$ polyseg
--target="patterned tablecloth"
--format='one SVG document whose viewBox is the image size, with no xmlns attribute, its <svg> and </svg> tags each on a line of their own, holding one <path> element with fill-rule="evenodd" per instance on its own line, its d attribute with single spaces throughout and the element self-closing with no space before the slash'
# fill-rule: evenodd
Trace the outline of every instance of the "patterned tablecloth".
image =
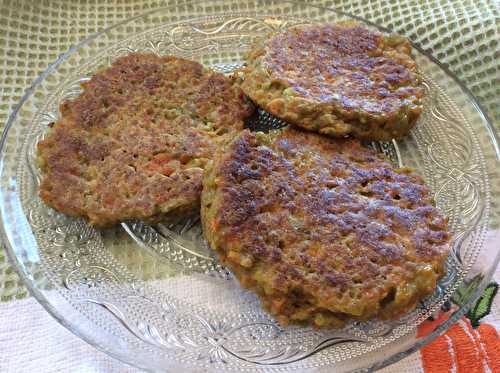
<svg viewBox="0 0 500 373">
<path fill-rule="evenodd" d="M 431 53 L 451 70 L 475 95 L 498 130 L 500 130 L 500 39 L 499 34 L 500 6 L 498 1 L 442 0 L 405 0 L 398 2 L 387 0 L 339 0 L 335 1 L 317 0 L 308 3 L 337 9 L 360 16 L 405 35 Z M 109 0 L 69 1 L 62 0 L 46 1 L 14 0 L 0 0 L 0 124 L 2 128 L 17 102 L 36 77 L 63 52 L 87 36 L 113 24 L 134 16 L 173 3 L 154 0 L 113 1 Z M 0 347 L 6 339 L 2 338 L 7 309 L 18 317 L 24 329 L 29 330 L 31 321 L 43 329 L 39 321 L 44 320 L 51 325 L 68 340 L 66 345 L 57 344 L 64 351 L 75 345 L 96 361 L 107 361 L 101 365 L 93 365 L 93 371 L 123 371 L 123 366 L 92 350 L 60 327 L 39 309 L 41 317 L 33 320 L 38 311 L 30 312 L 24 316 L 18 310 L 33 302 L 15 271 L 9 264 L 5 254 L 0 247 Z M 0 355 L 0 371 L 32 371 L 20 364 L 14 365 L 3 351 Z M 422 362 L 415 356 L 407 358 L 414 363 L 400 363 L 397 368 L 388 368 L 393 371 L 415 371 L 422 368 Z M 500 183 L 493 185 L 493 208 L 500 209 Z M 28 335 L 16 335 L 17 328 L 4 330 L 10 332 L 9 337 L 25 341 Z M 56 365 L 42 364 L 42 371 L 57 371 Z M 500 357 L 500 346 L 497 338 L 496 351 Z M 77 363 L 80 370 L 86 363 Z M 493 181 L 500 180 L 498 175 Z M 21 308 L 16 308 L 17 302 Z"/>
</svg>

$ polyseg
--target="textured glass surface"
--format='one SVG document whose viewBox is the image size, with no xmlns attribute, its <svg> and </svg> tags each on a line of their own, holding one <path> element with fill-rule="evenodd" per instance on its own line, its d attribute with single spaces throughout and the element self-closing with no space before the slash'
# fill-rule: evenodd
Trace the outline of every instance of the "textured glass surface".
<svg viewBox="0 0 500 373">
<path fill-rule="evenodd" d="M 471 290 L 452 306 L 457 318 L 485 285 L 499 257 L 493 242 L 498 224 L 498 213 L 492 201 L 492 189 L 499 187 L 491 179 L 498 165 L 498 151 L 488 123 L 473 101 L 453 78 L 422 52 L 414 51 L 427 89 L 426 108 L 416 128 L 403 141 L 371 144 L 397 164 L 413 167 L 424 176 L 434 191 L 438 207 L 449 217 L 454 236 L 453 248 L 448 263 L 448 273 L 434 294 L 419 305 L 416 311 L 394 322 L 351 323 L 342 330 L 321 332 L 299 327 L 281 328 L 261 309 L 255 296 L 240 289 L 232 275 L 219 264 L 202 239 L 199 223 L 195 218 L 172 226 L 150 226 L 134 221 L 106 231 L 93 230 L 82 220 L 70 219 L 44 206 L 36 194 L 40 175 L 35 163 L 35 144 L 43 135 L 47 125 L 58 118 L 58 104 L 80 92 L 79 84 L 100 67 L 109 65 L 117 56 L 134 51 L 148 51 L 159 54 L 174 54 L 194 59 L 225 73 L 241 66 L 243 53 L 254 39 L 275 30 L 306 23 L 333 22 L 348 17 L 335 12 L 293 3 L 237 2 L 221 1 L 174 7 L 156 11 L 120 24 L 90 39 L 62 56 L 31 89 L 10 121 L 2 143 L 0 183 L 3 231 L 9 251 L 34 295 L 62 323 L 94 345 L 125 361 L 151 370 L 196 371 L 202 368 L 212 372 L 273 371 L 343 371 L 381 366 L 432 337 L 416 337 L 416 327 L 451 299 L 458 287 Z M 248 125 L 257 129 L 282 125 L 267 113 L 261 112 Z M 191 6 L 207 15 L 194 19 L 185 8 Z"/>
</svg>

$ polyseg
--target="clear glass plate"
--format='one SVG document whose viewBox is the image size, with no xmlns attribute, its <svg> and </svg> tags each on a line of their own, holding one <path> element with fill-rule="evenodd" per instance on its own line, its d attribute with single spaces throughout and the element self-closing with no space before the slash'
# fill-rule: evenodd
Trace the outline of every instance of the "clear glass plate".
<svg viewBox="0 0 500 373">
<path fill-rule="evenodd" d="M 499 164 L 498 144 L 490 124 L 469 92 L 435 60 L 417 48 L 414 53 L 427 89 L 425 110 L 415 129 L 404 141 L 368 144 L 385 153 L 396 164 L 413 167 L 424 176 L 434 191 L 438 207 L 449 217 L 454 236 L 447 274 L 433 295 L 421 303 L 415 311 L 394 322 L 351 323 L 341 330 L 321 331 L 297 327 L 280 328 L 260 307 L 258 300 L 252 293 L 242 290 L 229 271 L 222 267 L 203 241 L 197 218 L 171 226 L 149 226 L 137 221 L 103 231 L 94 230 L 82 220 L 68 218 L 46 207 L 38 198 L 37 189 L 40 175 L 35 163 L 35 145 L 44 134 L 47 124 L 58 118 L 58 104 L 80 92 L 80 84 L 99 68 L 110 64 L 117 56 L 134 51 L 147 51 L 163 55 L 172 54 L 194 59 L 223 72 L 229 72 L 242 65 L 242 54 L 256 37 L 295 25 L 349 19 L 347 15 L 294 2 L 224 1 L 206 1 L 172 6 L 125 21 L 90 38 L 64 54 L 35 81 L 9 119 L 1 142 L 0 201 L 3 239 L 10 256 L 33 295 L 59 322 L 96 347 L 130 364 L 153 371 L 262 372 L 337 372 L 378 368 L 398 360 L 431 340 L 464 313 L 486 285 L 500 258 L 497 247 L 499 208 L 491 193 Z M 418 332 L 419 324 L 440 312 L 446 312 L 447 318 L 432 333 Z M 264 111 L 248 124 L 256 129 L 283 125 Z"/>
</svg>

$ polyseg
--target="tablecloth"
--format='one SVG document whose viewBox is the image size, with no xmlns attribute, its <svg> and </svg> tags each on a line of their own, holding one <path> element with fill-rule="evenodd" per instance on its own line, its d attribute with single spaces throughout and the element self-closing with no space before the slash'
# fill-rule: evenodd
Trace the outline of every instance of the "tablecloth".
<svg viewBox="0 0 500 373">
<path fill-rule="evenodd" d="M 477 98 L 497 128 L 500 129 L 500 57 L 499 30 L 500 6 L 497 1 L 430 0 L 425 1 L 405 0 L 399 2 L 380 0 L 371 1 L 317 0 L 310 4 L 334 8 L 363 17 L 405 35 L 431 53 L 461 79 Z M 32 82 L 57 56 L 87 36 L 111 25 L 144 12 L 169 5 L 173 2 L 140 0 L 122 1 L 58 1 L 0 0 L 0 126 L 3 126 L 15 105 Z M 0 249 L 0 371 L 48 371 L 134 371 L 98 352 L 79 340 L 59 325 L 31 298 L 6 258 L 6 254 Z M 387 370 L 413 372 L 423 368 L 420 354 L 415 354 Z M 15 353 L 8 357 L 5 351 L 6 345 Z M 494 208 L 498 208 L 499 199 L 497 194 L 493 202 Z M 492 310 L 498 310 L 498 299 Z M 494 316 L 490 316 L 492 324 L 496 321 Z"/>
</svg>

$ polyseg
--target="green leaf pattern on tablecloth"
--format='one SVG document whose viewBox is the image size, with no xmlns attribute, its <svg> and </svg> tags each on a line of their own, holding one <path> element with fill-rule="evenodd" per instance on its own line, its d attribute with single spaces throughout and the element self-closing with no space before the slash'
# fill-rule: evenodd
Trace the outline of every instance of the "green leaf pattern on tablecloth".
<svg viewBox="0 0 500 373">
<path fill-rule="evenodd" d="M 467 314 L 467 316 L 470 320 L 473 327 L 475 328 L 479 326 L 479 321 L 484 317 L 490 313 L 493 302 L 496 295 L 498 291 L 498 283 L 490 283 L 486 288 L 481 296 L 475 304 L 469 311 Z"/>
</svg>

